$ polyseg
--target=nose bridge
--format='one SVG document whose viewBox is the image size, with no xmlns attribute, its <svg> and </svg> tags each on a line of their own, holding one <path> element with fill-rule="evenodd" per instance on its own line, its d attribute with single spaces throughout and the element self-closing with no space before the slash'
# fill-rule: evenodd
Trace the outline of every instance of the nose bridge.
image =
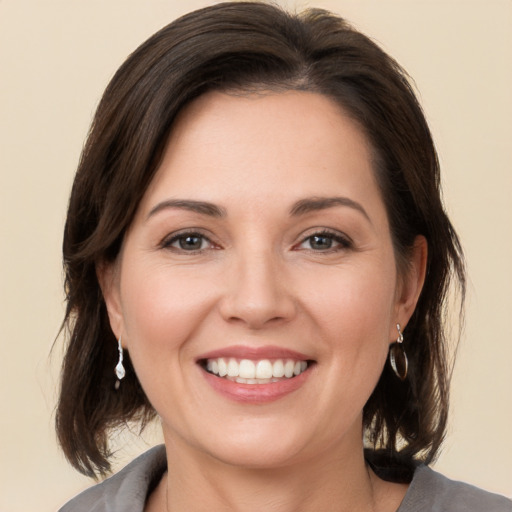
<svg viewBox="0 0 512 512">
<path fill-rule="evenodd" d="M 260 328 L 270 321 L 280 320 L 285 321 L 293 315 L 294 309 L 293 299 L 285 283 L 286 277 L 283 266 L 283 261 L 267 241 L 267 244 L 248 244 L 234 253 L 230 276 L 223 303 L 222 313 L 225 319 L 231 321 L 236 320 L 244 323 L 251 328 Z"/>
</svg>

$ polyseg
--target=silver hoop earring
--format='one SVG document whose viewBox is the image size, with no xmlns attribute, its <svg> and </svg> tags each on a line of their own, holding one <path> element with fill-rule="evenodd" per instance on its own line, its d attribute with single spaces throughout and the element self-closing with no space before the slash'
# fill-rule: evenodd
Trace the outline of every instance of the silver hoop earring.
<svg viewBox="0 0 512 512">
<path fill-rule="evenodd" d="M 403 381 L 406 379 L 408 371 L 408 361 L 407 356 L 403 347 L 403 335 L 401 331 L 400 324 L 397 324 L 398 336 L 397 340 L 390 347 L 389 354 L 389 358 L 391 366 L 395 374 L 399 379 Z"/>
<path fill-rule="evenodd" d="M 120 381 L 124 378 L 126 373 L 123 364 L 123 349 L 121 343 L 121 336 L 118 341 L 118 345 L 119 359 L 117 364 L 115 368 L 115 373 L 118 379 L 115 384 L 115 390 L 119 389 L 120 385 Z"/>
</svg>

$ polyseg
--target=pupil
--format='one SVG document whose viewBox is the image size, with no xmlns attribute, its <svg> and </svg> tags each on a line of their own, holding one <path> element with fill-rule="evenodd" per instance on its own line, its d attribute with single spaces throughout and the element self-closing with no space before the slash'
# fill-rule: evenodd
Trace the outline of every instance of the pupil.
<svg viewBox="0 0 512 512">
<path fill-rule="evenodd" d="M 331 248 L 332 244 L 332 240 L 330 238 L 323 236 L 313 236 L 311 246 L 315 249 L 326 249 Z"/>
<path fill-rule="evenodd" d="M 181 248 L 187 250 L 193 250 L 200 249 L 202 241 L 201 237 L 197 236 L 187 236 L 185 237 L 180 239 L 179 242 Z"/>
</svg>

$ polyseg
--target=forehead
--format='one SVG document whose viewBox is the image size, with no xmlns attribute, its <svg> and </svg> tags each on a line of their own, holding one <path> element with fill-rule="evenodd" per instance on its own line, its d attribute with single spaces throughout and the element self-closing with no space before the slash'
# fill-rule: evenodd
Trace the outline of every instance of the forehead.
<svg viewBox="0 0 512 512">
<path fill-rule="evenodd" d="M 156 202 L 175 197 L 180 198 L 186 197 L 223 203 L 239 197 L 246 205 L 273 200 L 284 203 L 306 196 L 331 194 L 332 190 L 351 196 L 361 196 L 370 192 L 378 197 L 379 193 L 374 177 L 370 146 L 365 136 L 356 123 L 332 100 L 322 95 L 308 92 L 289 91 L 284 93 L 267 93 L 240 95 L 215 92 L 205 94 L 187 106 L 179 115 L 174 125 L 160 166 L 141 204 L 141 209 L 147 211 Z"/>
</svg>

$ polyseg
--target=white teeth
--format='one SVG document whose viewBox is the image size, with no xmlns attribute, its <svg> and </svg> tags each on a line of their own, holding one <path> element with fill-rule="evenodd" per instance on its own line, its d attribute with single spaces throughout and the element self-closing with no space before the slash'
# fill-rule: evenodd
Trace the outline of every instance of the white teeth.
<svg viewBox="0 0 512 512">
<path fill-rule="evenodd" d="M 267 379 L 246 379 L 238 377 L 232 378 L 228 376 L 227 379 L 238 383 L 242 383 L 244 384 L 251 383 L 264 384 L 272 382 L 277 382 L 282 379 L 275 378 Z"/>
<path fill-rule="evenodd" d="M 263 384 L 271 382 L 276 382 L 284 378 L 290 378 L 299 375 L 307 369 L 308 365 L 307 361 L 285 360 L 279 359 L 272 362 L 266 359 L 255 361 L 247 359 L 238 360 L 234 358 L 218 358 L 214 359 L 208 359 L 206 363 L 206 368 L 209 372 L 236 382 L 246 384 Z"/>
<path fill-rule="evenodd" d="M 227 370 L 227 375 L 231 377 L 237 377 L 239 373 L 239 368 L 238 364 L 235 359 L 230 359 L 228 363 Z"/>
<path fill-rule="evenodd" d="M 256 370 L 256 378 L 261 379 L 268 379 L 272 378 L 273 374 L 273 367 L 269 360 L 262 360 L 257 363 Z"/>
<path fill-rule="evenodd" d="M 289 360 L 285 362 L 284 369 L 284 373 L 285 377 L 290 378 L 293 376 L 294 372 L 294 368 L 295 364 L 294 361 Z"/>
<path fill-rule="evenodd" d="M 225 360 L 223 358 L 219 358 L 218 361 L 218 372 L 219 376 L 224 377 L 228 373 L 227 369 L 227 365 Z"/>
<path fill-rule="evenodd" d="M 284 376 L 285 374 L 285 369 L 284 364 L 282 360 L 276 360 L 273 365 L 273 369 L 272 370 L 273 376 L 279 378 Z"/>
<path fill-rule="evenodd" d="M 256 367 L 254 362 L 250 360 L 244 359 L 240 361 L 239 368 L 239 377 L 247 379 L 254 379 L 256 376 Z"/>
</svg>

